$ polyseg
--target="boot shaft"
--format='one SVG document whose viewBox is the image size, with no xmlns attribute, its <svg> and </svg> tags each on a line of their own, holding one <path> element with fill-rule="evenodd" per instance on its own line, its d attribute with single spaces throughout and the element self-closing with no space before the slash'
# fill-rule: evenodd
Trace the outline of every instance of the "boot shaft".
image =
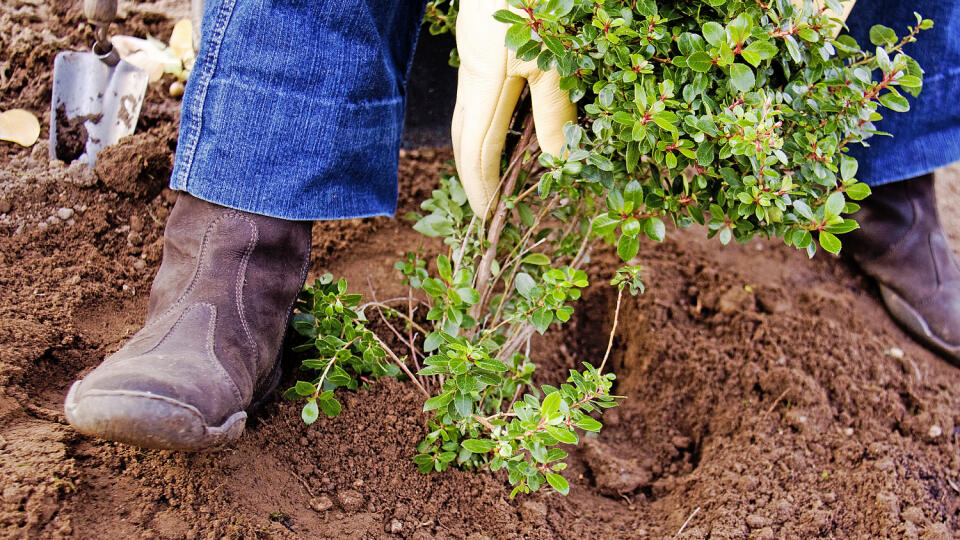
<svg viewBox="0 0 960 540">
<path fill-rule="evenodd" d="M 277 320 L 285 320 L 292 306 L 291 302 L 304 282 L 309 265 L 311 238 L 311 222 L 296 222 L 242 212 L 212 204 L 182 192 L 169 217 L 164 234 L 163 260 L 151 289 L 145 326 L 159 324 L 188 305 L 200 303 L 218 306 L 215 347 L 218 357 L 244 356 L 248 359 L 243 362 L 252 380 L 256 380 L 272 369 L 283 335 L 276 330 Z M 251 349 L 252 356 L 238 352 Z M 292 273 L 300 279 L 291 279 Z"/>
</svg>

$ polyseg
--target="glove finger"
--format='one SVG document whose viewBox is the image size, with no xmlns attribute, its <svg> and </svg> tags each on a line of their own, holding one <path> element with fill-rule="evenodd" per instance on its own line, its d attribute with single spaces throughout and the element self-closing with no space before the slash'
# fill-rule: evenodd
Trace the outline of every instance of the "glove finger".
<svg viewBox="0 0 960 540">
<path fill-rule="evenodd" d="M 500 176 L 500 161 L 510 120 L 525 81 L 518 77 L 504 77 L 498 80 L 476 75 L 468 66 L 462 65 L 459 72 L 457 99 L 452 126 L 452 136 L 457 169 L 471 206 L 476 214 L 483 216 L 488 214 L 496 197 Z"/>
<path fill-rule="evenodd" d="M 554 70 L 547 72 L 538 71 L 527 78 L 530 88 L 533 114 L 537 138 L 542 151 L 558 157 L 564 144 L 563 126 L 568 122 L 577 122 L 577 106 L 569 101 L 568 92 L 559 88 L 559 74 Z"/>
</svg>

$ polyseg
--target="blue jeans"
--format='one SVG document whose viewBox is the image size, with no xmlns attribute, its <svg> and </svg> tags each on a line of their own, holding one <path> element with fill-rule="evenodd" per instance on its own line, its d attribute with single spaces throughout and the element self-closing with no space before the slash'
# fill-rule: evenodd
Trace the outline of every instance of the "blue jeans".
<svg viewBox="0 0 960 540">
<path fill-rule="evenodd" d="M 878 23 L 893 28 L 901 37 L 906 33 L 906 28 L 915 24 L 914 11 L 935 22 L 934 28 L 920 33 L 917 43 L 905 45 L 905 52 L 917 60 L 925 71 L 923 89 L 918 99 L 903 93 L 912 104 L 908 113 L 897 113 L 881 108 L 884 119 L 877 123 L 878 130 L 889 133 L 894 137 L 875 136 L 868 139 L 869 148 L 853 144 L 850 155 L 857 158 L 860 165 L 857 177 L 873 187 L 922 175 L 960 159 L 960 0 L 859 0 L 848 19 L 849 32 L 865 50 L 872 50 L 868 30 Z"/>
<path fill-rule="evenodd" d="M 406 81 L 425 0 L 207 0 L 199 55 L 184 96 L 179 140 L 171 186 L 216 204 L 260 214 L 295 220 L 339 219 L 394 214 L 396 208 L 398 151 L 402 132 Z M 851 32 L 864 47 L 869 49 L 869 27 L 880 22 L 901 31 L 913 20 L 914 9 L 937 22 L 934 29 L 923 33 L 920 41 L 907 49 L 927 71 L 924 90 L 909 114 L 888 113 L 878 127 L 896 136 L 870 138 L 871 148 L 855 147 L 853 154 L 861 161 L 859 177 L 873 186 L 916 176 L 960 159 L 960 7 L 955 0 L 860 0 L 851 17 Z"/>
<path fill-rule="evenodd" d="M 254 213 L 295 220 L 334 219 L 394 214 L 396 205 L 398 158 L 405 103 L 405 86 L 423 10 L 424 0 L 206 0 L 200 50 L 183 99 L 180 130 L 171 187 L 217 204 Z"/>
</svg>

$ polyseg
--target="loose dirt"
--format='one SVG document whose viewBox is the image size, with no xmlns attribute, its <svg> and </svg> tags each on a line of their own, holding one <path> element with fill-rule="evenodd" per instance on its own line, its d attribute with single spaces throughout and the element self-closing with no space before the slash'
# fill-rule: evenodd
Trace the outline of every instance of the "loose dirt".
<svg viewBox="0 0 960 540">
<path fill-rule="evenodd" d="M 772 240 L 722 248 L 697 230 L 670 233 L 666 242 L 642 246 L 648 293 L 625 299 L 611 361 L 624 402 L 605 414 L 603 432 L 572 449 L 569 497 L 542 493 L 510 500 L 503 475 L 454 471 L 422 476 L 410 460 L 425 429 L 421 397 L 412 386 L 388 378 L 356 393 L 343 393 L 344 414 L 304 427 L 296 405 L 275 398 L 252 421 L 236 447 L 205 455 L 143 450 L 81 437 L 65 423 L 61 405 L 67 387 L 122 344 L 142 323 L 150 283 L 160 261 L 162 226 L 177 196 L 164 188 L 175 143 L 178 103 L 162 93 L 169 81 L 152 86 L 138 133 L 109 151 L 96 169 L 49 160 L 45 142 L 30 149 L 0 145 L 0 428 L 0 536 L 15 538 L 267 538 L 349 537 L 458 538 L 664 538 L 737 538 L 949 538 L 958 536 L 960 372 L 913 342 L 884 314 L 874 287 L 840 259 L 820 255 L 813 260 Z M 404 294 L 391 264 L 407 250 L 437 251 L 401 218 L 431 191 L 450 151 L 425 148 L 402 155 L 400 218 L 318 223 L 314 228 L 313 276 L 327 271 L 346 277 L 358 292 L 386 297 Z M 28 108 L 48 120 L 50 69 L 55 51 L 89 39 L 72 4 L 17 1 L 0 5 L 0 106 Z M 606 285 L 616 257 L 607 247 L 596 248 L 590 267 L 592 282 L 569 325 L 537 340 L 538 384 L 557 384 L 570 368 L 602 357 L 617 295 Z M 948 168 L 937 177 L 947 230 L 955 246 L 960 246 L 960 168 Z M 172 23 L 155 13 L 130 11 L 122 31 L 167 37 Z M 288 362 L 284 385 L 293 380 L 295 367 Z"/>
</svg>

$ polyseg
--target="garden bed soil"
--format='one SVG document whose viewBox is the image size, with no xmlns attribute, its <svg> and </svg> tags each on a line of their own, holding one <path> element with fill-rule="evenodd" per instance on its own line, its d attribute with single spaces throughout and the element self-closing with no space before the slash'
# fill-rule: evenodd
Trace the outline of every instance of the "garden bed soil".
<svg viewBox="0 0 960 540">
<path fill-rule="evenodd" d="M 178 103 L 164 94 L 164 82 L 151 86 L 138 133 L 103 154 L 96 170 L 49 160 L 45 142 L 26 149 L 0 142 L 0 432 L 0 537 L 245 538 L 369 537 L 440 538 L 663 538 L 678 534 L 682 538 L 948 538 L 958 536 L 960 501 L 960 372 L 915 343 L 886 316 L 874 287 L 841 259 L 820 255 L 811 260 L 773 240 L 723 248 L 700 230 L 672 232 L 663 244 L 645 243 L 638 258 L 646 264 L 647 293 L 625 299 L 611 359 L 623 405 L 604 413 L 605 430 L 571 449 L 569 497 L 544 492 L 511 500 L 504 475 L 453 471 L 422 476 L 411 461 L 426 424 L 421 397 L 412 385 L 387 378 L 355 393 L 342 393 L 343 415 L 303 426 L 297 405 L 275 398 L 253 417 L 240 443 L 219 452 L 196 454 L 143 450 L 77 435 L 65 422 L 61 405 L 68 386 L 118 348 L 143 322 L 149 286 L 160 262 L 162 226 L 177 196 L 165 188 L 175 146 Z M 48 121 L 50 69 L 56 50 L 82 46 L 89 36 L 73 3 L 15 0 L 0 7 L 0 110 L 23 106 Z M 405 220 L 382 218 L 319 223 L 314 228 L 313 277 L 327 271 L 346 277 L 357 291 L 387 298 L 405 293 L 391 266 L 408 249 L 436 253 L 440 246 L 416 234 Z M 599 363 L 612 325 L 616 294 L 606 283 L 617 264 L 612 250 L 598 246 L 590 264 L 591 284 L 569 325 L 536 339 L 537 383 L 556 384 L 583 361 Z M 451 157 L 448 150 L 422 149 L 402 155 L 400 216 L 417 208 Z M 960 169 L 938 173 L 940 197 L 953 246 L 960 246 Z M 127 11 L 123 32 L 168 37 L 172 23 L 146 8 Z M 288 364 L 284 384 L 294 380 L 296 367 Z"/>
</svg>

